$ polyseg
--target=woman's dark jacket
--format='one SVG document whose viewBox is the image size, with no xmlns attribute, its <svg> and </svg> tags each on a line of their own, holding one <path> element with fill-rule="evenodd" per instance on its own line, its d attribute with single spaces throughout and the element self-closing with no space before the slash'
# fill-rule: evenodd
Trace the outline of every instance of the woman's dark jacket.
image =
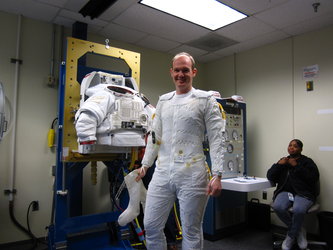
<svg viewBox="0 0 333 250">
<path fill-rule="evenodd" d="M 287 164 L 282 165 L 277 163 L 272 165 L 272 167 L 268 170 L 267 175 L 268 180 L 269 180 L 278 186 L 274 192 L 273 200 L 276 198 L 277 194 L 284 190 L 283 189 L 288 177 L 290 182 L 297 195 L 307 198 L 314 202 L 319 193 L 319 172 L 317 167 L 313 160 L 307 156 L 301 155 L 297 160 L 297 164 L 294 168 L 291 165 Z"/>
</svg>

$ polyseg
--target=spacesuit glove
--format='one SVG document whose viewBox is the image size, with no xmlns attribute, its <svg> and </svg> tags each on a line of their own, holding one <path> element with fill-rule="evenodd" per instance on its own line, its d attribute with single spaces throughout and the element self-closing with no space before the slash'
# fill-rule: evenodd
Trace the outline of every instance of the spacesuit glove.
<svg viewBox="0 0 333 250">
<path fill-rule="evenodd" d="M 221 178 L 217 176 L 213 176 L 213 177 L 208 184 L 206 191 L 207 195 L 215 196 L 219 196 L 221 194 L 222 186 L 221 182 Z"/>
<path fill-rule="evenodd" d="M 146 175 L 147 170 L 149 167 L 145 165 L 144 164 L 141 168 L 137 169 L 138 173 L 138 174 L 135 180 L 138 182 L 139 181 Z"/>
</svg>

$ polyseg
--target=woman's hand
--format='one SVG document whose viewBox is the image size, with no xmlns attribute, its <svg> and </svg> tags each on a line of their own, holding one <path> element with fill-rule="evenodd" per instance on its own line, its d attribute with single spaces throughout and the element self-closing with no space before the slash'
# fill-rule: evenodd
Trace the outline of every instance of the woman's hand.
<svg viewBox="0 0 333 250">
<path fill-rule="evenodd" d="M 289 158 L 288 161 L 289 164 L 294 167 L 297 166 L 297 159 L 295 158 Z"/>
<path fill-rule="evenodd" d="M 278 164 L 283 165 L 288 164 L 288 159 L 289 161 L 288 157 L 284 157 L 280 159 L 277 163 Z"/>
</svg>

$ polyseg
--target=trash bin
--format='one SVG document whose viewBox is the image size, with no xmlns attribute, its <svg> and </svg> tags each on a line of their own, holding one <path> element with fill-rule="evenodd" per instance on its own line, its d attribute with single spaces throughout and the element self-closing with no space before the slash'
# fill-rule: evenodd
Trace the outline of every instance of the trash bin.
<svg viewBox="0 0 333 250">
<path fill-rule="evenodd" d="M 259 199 L 253 198 L 247 203 L 247 211 L 248 225 L 249 227 L 258 229 L 264 231 L 269 231 L 271 227 L 271 210 L 270 205 L 266 204 L 260 203 Z"/>
<path fill-rule="evenodd" d="M 317 214 L 318 218 L 320 235 L 321 239 L 322 240 L 326 242 L 329 248 L 329 249 L 333 250 L 333 212 L 323 211 L 322 211 Z"/>
</svg>

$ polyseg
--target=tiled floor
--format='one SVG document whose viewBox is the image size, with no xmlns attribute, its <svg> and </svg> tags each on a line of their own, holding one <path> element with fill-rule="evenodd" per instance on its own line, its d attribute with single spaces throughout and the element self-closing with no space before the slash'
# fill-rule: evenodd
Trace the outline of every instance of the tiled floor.
<svg viewBox="0 0 333 250">
<path fill-rule="evenodd" d="M 243 231 L 224 238 L 216 241 L 212 241 L 204 240 L 204 250 L 269 250 L 273 249 L 273 241 L 272 232 L 266 232 L 254 229 L 247 229 Z M 0 250 L 44 250 L 48 249 L 46 244 L 39 243 L 36 248 L 32 248 L 34 244 L 28 243 L 29 244 L 12 245 L 4 247 L 0 246 Z M 313 250 L 323 250 L 326 248 L 319 246 L 309 246 L 308 249 Z M 180 243 L 178 249 L 181 250 L 181 245 Z"/>
</svg>

